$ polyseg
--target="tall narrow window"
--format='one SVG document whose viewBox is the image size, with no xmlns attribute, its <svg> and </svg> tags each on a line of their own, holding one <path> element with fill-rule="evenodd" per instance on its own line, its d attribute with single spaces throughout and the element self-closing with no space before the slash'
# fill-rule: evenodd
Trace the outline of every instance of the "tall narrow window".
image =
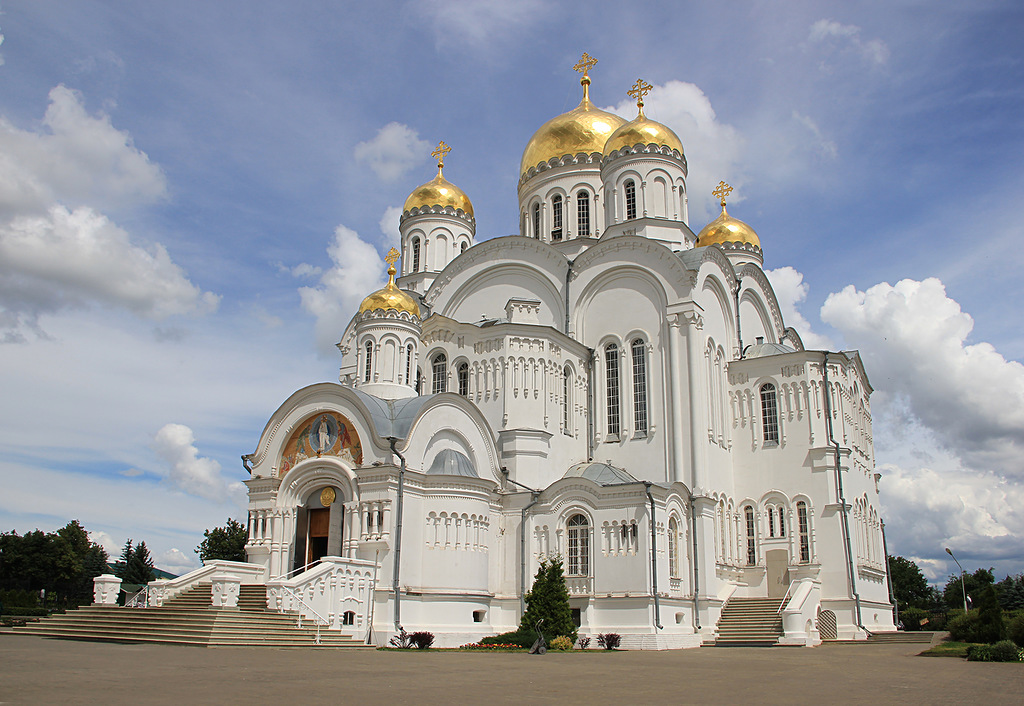
<svg viewBox="0 0 1024 706">
<path fill-rule="evenodd" d="M 432 361 L 432 393 L 436 394 L 446 392 L 447 390 L 447 363 L 446 356 L 443 352 L 437 354 Z"/>
<path fill-rule="evenodd" d="M 411 272 L 418 272 L 420 267 L 420 240 L 417 238 L 412 241 L 412 263 Z"/>
<path fill-rule="evenodd" d="M 590 197 L 587 191 L 582 190 L 577 193 L 577 229 L 579 237 L 587 237 L 591 235 L 590 212 Z"/>
<path fill-rule="evenodd" d="M 648 430 L 648 387 L 646 361 L 646 347 L 643 339 L 635 339 L 631 345 L 633 372 L 634 426 L 636 434 L 645 435 Z"/>
<path fill-rule="evenodd" d="M 563 434 L 572 436 L 571 421 L 571 398 L 570 394 L 571 390 L 571 370 L 569 366 L 565 366 L 563 370 L 563 418 L 562 422 Z"/>
<path fill-rule="evenodd" d="M 406 352 L 405 384 L 410 385 L 414 382 L 413 381 L 414 349 L 411 343 L 407 345 Z"/>
<path fill-rule="evenodd" d="M 541 209 L 539 204 L 535 204 L 533 208 L 533 237 L 539 239 L 541 232 Z"/>
<path fill-rule="evenodd" d="M 589 550 L 590 528 L 588 519 L 582 513 L 571 516 L 567 524 L 568 534 L 568 559 L 567 574 L 571 577 L 589 577 Z"/>
<path fill-rule="evenodd" d="M 605 347 L 606 369 L 606 391 L 607 413 L 607 435 L 617 438 L 621 431 L 620 419 L 620 391 L 618 346 L 614 344 L 609 344 Z"/>
<path fill-rule="evenodd" d="M 773 538 L 776 536 L 775 531 L 775 513 L 774 508 L 770 507 L 767 510 L 769 529 L 769 537 Z"/>
<path fill-rule="evenodd" d="M 809 528 L 807 506 L 803 501 L 797 503 L 797 516 L 798 522 L 799 544 L 800 559 L 801 563 L 807 563 L 810 561 L 809 540 Z"/>
<path fill-rule="evenodd" d="M 459 366 L 457 371 L 458 389 L 459 394 L 468 398 L 469 392 L 469 368 L 468 363 L 463 362 Z"/>
<path fill-rule="evenodd" d="M 461 245 L 461 251 L 463 254 L 467 250 L 469 246 L 467 241 L 466 243 L 465 240 Z"/>
<path fill-rule="evenodd" d="M 746 537 L 747 565 L 752 566 L 756 564 L 757 557 L 756 552 L 756 531 L 754 510 L 752 506 L 746 506 L 744 509 L 746 528 Z"/>
<path fill-rule="evenodd" d="M 637 218 L 636 189 L 634 180 L 627 180 L 624 185 L 625 200 L 626 220 L 631 220 Z"/>
<path fill-rule="evenodd" d="M 552 241 L 558 241 L 562 239 L 563 219 L 563 201 L 561 195 L 555 195 L 552 200 L 552 228 L 551 237 Z"/>
<path fill-rule="evenodd" d="M 365 361 L 364 382 L 370 382 L 372 375 L 372 367 L 373 345 L 371 341 L 367 341 L 365 345 Z"/>
<path fill-rule="evenodd" d="M 785 524 L 785 513 L 784 508 L 780 506 L 777 510 L 778 515 L 779 533 L 779 537 L 786 537 Z"/>
<path fill-rule="evenodd" d="M 779 441 L 779 426 L 776 389 L 773 384 L 768 383 L 762 386 L 760 394 L 761 398 L 762 434 L 763 442 L 767 445 L 776 445 Z"/>
<path fill-rule="evenodd" d="M 670 578 L 679 578 L 678 543 L 678 524 L 675 518 L 669 518 L 668 531 L 669 573 Z"/>
</svg>

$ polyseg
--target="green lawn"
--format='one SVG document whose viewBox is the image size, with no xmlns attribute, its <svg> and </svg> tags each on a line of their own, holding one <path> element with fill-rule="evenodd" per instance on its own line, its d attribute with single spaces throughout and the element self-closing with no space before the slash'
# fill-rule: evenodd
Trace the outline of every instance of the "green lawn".
<svg viewBox="0 0 1024 706">
<path fill-rule="evenodd" d="M 939 644 L 926 651 L 922 652 L 920 656 L 939 657 L 955 657 L 965 659 L 969 647 L 975 643 L 947 641 Z"/>
</svg>

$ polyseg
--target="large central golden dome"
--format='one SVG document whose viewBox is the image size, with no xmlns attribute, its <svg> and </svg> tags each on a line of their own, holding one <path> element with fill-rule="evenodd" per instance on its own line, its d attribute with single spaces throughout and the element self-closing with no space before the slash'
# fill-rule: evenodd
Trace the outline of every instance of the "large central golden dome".
<svg viewBox="0 0 1024 706">
<path fill-rule="evenodd" d="M 584 76 L 581 82 L 584 90 L 581 102 L 575 109 L 551 119 L 539 128 L 528 143 L 524 151 L 521 164 L 521 176 L 526 174 L 528 170 L 548 161 L 553 158 L 560 158 L 568 155 L 601 153 L 609 136 L 626 122 L 618 116 L 596 108 L 589 98 L 590 77 Z"/>
</svg>

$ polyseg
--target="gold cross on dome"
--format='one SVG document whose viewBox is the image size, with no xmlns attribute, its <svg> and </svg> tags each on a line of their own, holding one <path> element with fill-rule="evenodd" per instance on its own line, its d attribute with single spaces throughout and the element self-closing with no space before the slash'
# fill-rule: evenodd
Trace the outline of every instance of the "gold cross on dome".
<svg viewBox="0 0 1024 706">
<path fill-rule="evenodd" d="M 734 189 L 724 181 L 720 181 L 719 185 L 712 191 L 713 195 L 719 198 L 723 207 L 726 205 L 725 197 L 729 195 Z"/>
<path fill-rule="evenodd" d="M 639 107 L 643 107 L 643 99 L 652 89 L 652 85 L 647 83 L 639 77 L 633 87 L 626 93 L 631 97 L 635 98 Z"/>
<path fill-rule="evenodd" d="M 447 145 L 444 141 L 440 141 L 436 149 L 430 154 L 438 160 L 438 166 L 441 167 L 444 163 L 444 157 L 451 151 L 451 147 Z"/>
<path fill-rule="evenodd" d="M 585 77 L 589 77 L 588 74 L 589 70 L 598 63 L 597 59 L 590 56 L 588 53 L 584 52 L 579 62 L 573 67 L 575 71 L 582 73 Z"/>
<path fill-rule="evenodd" d="M 396 261 L 400 258 L 400 252 L 396 248 L 392 247 L 386 255 L 385 260 L 392 267 Z"/>
</svg>

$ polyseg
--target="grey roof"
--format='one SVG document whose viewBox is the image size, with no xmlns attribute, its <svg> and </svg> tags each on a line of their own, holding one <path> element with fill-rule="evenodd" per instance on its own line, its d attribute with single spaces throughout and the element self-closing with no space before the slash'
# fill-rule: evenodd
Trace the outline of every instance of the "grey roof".
<svg viewBox="0 0 1024 706">
<path fill-rule="evenodd" d="M 640 482 L 624 470 L 606 463 L 590 462 L 575 464 L 564 474 L 563 478 L 578 477 L 585 478 L 603 486 L 615 485 L 629 483 L 635 483 Z"/>
<path fill-rule="evenodd" d="M 398 439 L 406 438 L 415 419 L 424 405 L 434 396 L 432 395 L 417 396 L 395 400 L 383 400 L 354 388 L 353 392 L 357 395 L 367 408 L 376 433 L 381 437 L 385 438 L 394 437 Z"/>
<path fill-rule="evenodd" d="M 795 349 L 780 343 L 770 343 L 758 343 L 748 346 L 742 354 L 744 359 L 765 357 L 795 352 Z"/>
<path fill-rule="evenodd" d="M 441 475 L 475 477 L 479 477 L 471 461 L 462 453 L 453 449 L 444 449 L 435 457 L 427 473 L 431 475 Z"/>
</svg>

